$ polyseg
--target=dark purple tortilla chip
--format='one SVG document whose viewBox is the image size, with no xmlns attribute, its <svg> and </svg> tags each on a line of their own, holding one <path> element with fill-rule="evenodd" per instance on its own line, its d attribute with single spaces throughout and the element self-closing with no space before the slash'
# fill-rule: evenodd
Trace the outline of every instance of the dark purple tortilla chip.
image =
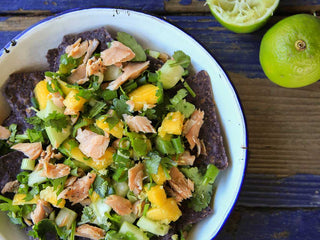
<svg viewBox="0 0 320 240">
<path fill-rule="evenodd" d="M 1 177 L 0 180 L 0 191 L 4 186 L 7 182 L 16 180 L 17 173 L 18 174 L 21 170 L 20 168 L 22 159 L 24 158 L 24 154 L 22 152 L 14 151 L 0 157 L 0 166 L 1 164 L 0 173 Z"/>
<path fill-rule="evenodd" d="M 149 65 L 148 70 L 152 72 L 154 72 L 160 69 L 164 63 L 159 59 L 155 59 L 157 58 L 152 57 L 149 55 L 147 55 L 147 61 L 149 61 Z"/>
<path fill-rule="evenodd" d="M 15 73 L 10 76 L 6 86 L 4 94 L 10 106 L 12 111 L 10 116 L 4 121 L 3 125 L 8 126 L 13 123 L 17 123 L 19 131 L 23 131 L 32 126 L 25 122 L 25 118 L 29 118 L 35 115 L 35 112 L 29 109 L 32 105 L 31 100 L 34 96 L 34 92 L 33 91 L 35 87 L 38 82 L 44 79 L 44 72 L 28 72 L 26 73 Z"/>
<path fill-rule="evenodd" d="M 110 35 L 104 27 L 102 27 L 91 31 L 86 31 L 81 33 L 75 34 L 71 34 L 64 36 L 62 41 L 58 47 L 53 49 L 48 50 L 46 57 L 49 64 L 49 67 L 50 71 L 54 71 L 54 72 L 58 71 L 59 67 L 60 57 L 65 53 L 65 49 L 67 46 L 72 44 L 77 41 L 77 39 L 81 38 L 83 40 L 91 40 L 95 39 L 99 40 L 100 43 L 97 49 L 98 53 L 108 48 L 107 46 L 107 42 L 111 42 L 113 40 Z"/>
<path fill-rule="evenodd" d="M 194 104 L 198 108 L 199 108 L 205 112 L 204 121 L 200 131 L 199 138 L 203 140 L 206 147 L 207 156 L 201 155 L 196 159 L 196 164 L 201 165 L 214 164 L 217 168 L 222 169 L 227 168 L 228 164 L 228 158 L 224 147 L 223 138 L 221 133 L 221 129 L 216 110 L 214 102 L 211 84 L 209 75 L 206 71 L 202 70 L 192 77 L 186 79 L 187 82 L 197 95 L 195 98 L 188 98 L 188 100 Z"/>
</svg>

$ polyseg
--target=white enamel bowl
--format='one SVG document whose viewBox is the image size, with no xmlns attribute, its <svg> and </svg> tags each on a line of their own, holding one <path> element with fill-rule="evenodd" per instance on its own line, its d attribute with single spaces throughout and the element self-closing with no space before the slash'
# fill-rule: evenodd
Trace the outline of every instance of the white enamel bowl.
<svg viewBox="0 0 320 240">
<path fill-rule="evenodd" d="M 44 20 L 18 35 L 15 39 L 17 43 L 14 47 L 9 43 L 6 47 L 8 54 L 2 49 L 0 53 L 0 86 L 3 86 L 9 75 L 13 72 L 27 70 L 47 70 L 46 54 L 48 49 L 56 47 L 61 41 L 64 34 L 77 33 L 87 30 L 91 30 L 105 25 L 112 35 L 117 31 L 124 31 L 132 35 L 146 48 L 158 50 L 171 54 L 176 50 L 182 50 L 191 57 L 194 68 L 198 71 L 204 69 L 210 74 L 214 97 L 221 123 L 230 163 L 228 169 L 220 173 L 216 184 L 217 188 L 213 203 L 214 213 L 193 228 L 188 240 L 208 240 L 214 238 L 226 220 L 234 205 L 238 195 L 243 178 L 246 164 L 246 151 L 247 139 L 245 122 L 240 104 L 232 85 L 224 72 L 212 56 L 197 42 L 191 37 L 176 27 L 161 19 L 145 14 L 133 11 L 99 8 L 94 8 L 64 13 Z M 27 239 L 27 237 L 21 234 L 17 227 L 10 223 L 6 216 L 2 214 L 0 220 L 0 239 Z M 8 107 L 2 95 L 0 95 L 0 122 L 8 115 Z"/>
</svg>

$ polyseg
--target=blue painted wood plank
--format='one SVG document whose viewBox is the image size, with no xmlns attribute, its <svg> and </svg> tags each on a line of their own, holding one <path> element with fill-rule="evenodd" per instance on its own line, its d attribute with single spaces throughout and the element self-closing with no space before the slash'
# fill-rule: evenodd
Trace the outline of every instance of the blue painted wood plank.
<svg viewBox="0 0 320 240">
<path fill-rule="evenodd" d="M 44 11 L 49 11 L 53 13 L 64 11 L 75 8 L 109 7 L 110 8 L 126 8 L 134 10 L 144 11 L 148 11 L 157 12 L 164 11 L 164 1 L 160 1 L 133 0 L 116 0 L 118 1 L 110 0 L 89 0 L 91 1 L 83 0 L 28 0 L 0 0 L 0 14 L 5 13 L 9 11 L 19 11 L 24 10 L 29 11 L 33 10 Z"/>
<path fill-rule="evenodd" d="M 320 238 L 320 209 L 298 210 L 288 210 L 284 209 L 276 210 L 264 209 L 237 208 L 233 212 L 220 232 L 213 240 L 315 240 Z"/>
</svg>

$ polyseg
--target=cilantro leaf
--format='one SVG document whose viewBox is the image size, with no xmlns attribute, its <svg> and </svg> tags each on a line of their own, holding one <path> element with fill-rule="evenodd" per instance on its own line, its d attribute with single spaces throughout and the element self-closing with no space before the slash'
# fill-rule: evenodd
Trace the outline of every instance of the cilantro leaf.
<svg viewBox="0 0 320 240">
<path fill-rule="evenodd" d="M 112 111 L 112 109 L 110 115 L 108 112 L 106 120 L 104 121 L 108 123 L 109 130 L 112 130 L 115 125 L 117 125 L 120 120 L 120 119 L 117 114 L 116 111 Z"/>
<path fill-rule="evenodd" d="M 138 44 L 135 38 L 129 34 L 124 32 L 118 32 L 117 35 L 117 40 L 125 45 L 131 49 L 135 54 L 135 58 L 132 59 L 132 61 L 146 61 L 146 55 L 144 50 L 140 44 Z"/>
<path fill-rule="evenodd" d="M 73 127 L 72 136 L 75 137 L 78 129 L 89 125 L 92 123 L 92 120 L 87 118 L 81 118 L 81 119 L 77 121 L 77 122 Z"/>
<path fill-rule="evenodd" d="M 64 188 L 64 186 L 68 176 L 63 176 L 65 177 L 62 177 L 54 179 L 50 179 L 51 184 L 53 185 L 54 191 L 58 190 L 57 191 L 56 193 L 57 195 L 57 196 L 61 193 Z"/>
<path fill-rule="evenodd" d="M 176 105 L 188 95 L 188 93 L 186 89 L 180 89 L 173 98 L 170 99 L 171 104 Z"/>
<path fill-rule="evenodd" d="M 205 174 L 203 175 L 199 170 L 197 167 L 187 168 L 182 168 L 181 171 L 189 178 L 194 182 L 194 192 L 192 197 L 189 201 L 189 206 L 193 208 L 196 211 L 200 211 L 208 206 L 211 200 L 212 196 L 213 188 L 213 184 L 216 176 L 219 171 L 215 171 L 215 167 L 211 167 L 211 165 L 209 165 Z"/>
<path fill-rule="evenodd" d="M 97 175 L 94 182 L 93 186 L 93 190 L 102 198 L 104 198 L 105 197 L 108 190 L 109 185 L 107 180 L 105 180 L 102 176 L 98 175 Z"/>
<path fill-rule="evenodd" d="M 172 54 L 173 59 L 177 62 L 175 63 L 178 64 L 182 66 L 184 68 L 186 68 L 190 65 L 191 61 L 190 56 L 186 55 L 183 51 L 179 50 L 180 51 L 175 51 L 173 55 Z"/>
<path fill-rule="evenodd" d="M 118 116 L 122 116 L 124 114 L 130 114 L 129 108 L 128 104 L 127 104 L 125 99 L 120 99 L 116 98 L 114 99 L 113 100 L 113 106 L 114 106 L 116 113 L 117 111 Z"/>
<path fill-rule="evenodd" d="M 69 230 L 68 230 L 64 227 L 58 227 L 54 221 L 53 220 L 45 219 L 41 220 L 41 221 L 34 225 L 32 229 L 28 234 L 34 238 L 39 238 L 39 240 L 45 240 L 46 238 L 46 234 L 49 232 L 58 234 L 59 237 L 66 240 L 71 233 L 71 229 Z"/>
<path fill-rule="evenodd" d="M 31 143 L 36 142 L 40 142 L 44 143 L 44 138 L 42 132 L 35 129 L 27 129 L 26 132 L 27 136 Z"/>
<path fill-rule="evenodd" d="M 101 96 L 105 101 L 108 101 L 113 100 L 113 99 L 118 97 L 117 91 L 114 90 L 114 91 L 107 89 L 106 89 L 102 91 Z"/>
<path fill-rule="evenodd" d="M 69 122 L 66 116 L 62 113 L 57 113 L 57 111 L 53 111 L 53 112 L 49 114 L 46 118 L 43 119 L 44 122 L 46 127 L 51 127 L 55 128 L 58 132 L 62 132 L 62 129 L 66 128 L 68 126 Z"/>
<path fill-rule="evenodd" d="M 64 74 L 70 74 L 72 69 L 77 68 L 80 62 L 80 61 L 72 57 L 68 57 L 68 53 L 61 55 L 60 59 L 59 72 L 59 73 Z"/>
<path fill-rule="evenodd" d="M 95 222 L 94 221 L 96 218 L 96 216 L 92 208 L 88 206 L 87 206 L 83 208 L 80 222 L 77 224 L 83 224 L 91 222 Z"/>
<path fill-rule="evenodd" d="M 176 111 L 178 111 L 182 113 L 185 117 L 185 118 L 189 118 L 191 116 L 195 109 L 195 106 L 192 104 L 188 102 L 184 99 L 180 101 L 175 106 Z"/>
<path fill-rule="evenodd" d="M 88 118 L 93 118 L 102 112 L 104 112 L 102 111 L 106 108 L 107 104 L 104 102 L 98 101 L 97 100 L 95 104 L 90 110 L 88 116 Z"/>
<path fill-rule="evenodd" d="M 34 129 L 38 131 L 42 131 L 45 127 L 44 121 L 40 118 L 37 116 L 32 116 L 34 117 L 27 118 L 25 119 L 27 123 L 28 123 L 32 125 L 33 125 Z"/>
<path fill-rule="evenodd" d="M 161 158 L 157 152 L 149 152 L 148 157 L 147 157 L 145 162 L 146 168 L 148 174 L 157 174 L 158 170 L 161 160 Z"/>
</svg>

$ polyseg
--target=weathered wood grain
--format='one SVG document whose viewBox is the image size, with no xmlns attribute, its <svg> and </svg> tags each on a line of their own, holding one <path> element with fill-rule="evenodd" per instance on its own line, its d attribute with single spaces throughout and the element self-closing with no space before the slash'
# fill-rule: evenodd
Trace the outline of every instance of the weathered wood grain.
<svg viewBox="0 0 320 240">
<path fill-rule="evenodd" d="M 163 12 L 164 8 L 164 2 L 160 0 L 159 1 L 131 0 L 116 0 L 118 1 L 110 0 L 92 0 L 88 1 L 82 0 L 28 0 L 0 0 L 0 14 L 19 14 L 28 13 L 33 14 L 35 10 L 47 12 L 56 13 L 72 9 L 79 8 L 107 7 L 112 8 L 123 8 L 142 11 L 159 12 Z"/>
<path fill-rule="evenodd" d="M 301 209 L 297 210 L 283 209 L 260 209 L 240 208 L 236 208 L 233 212 L 223 228 L 214 240 L 312 240 L 319 239 L 320 233 L 320 209 Z"/>
<path fill-rule="evenodd" d="M 269 81 L 265 76 L 259 63 L 259 45 L 264 32 L 282 17 L 273 17 L 266 27 L 257 32 L 249 34 L 235 34 L 220 26 L 214 18 L 210 16 L 179 15 L 165 17 L 171 22 L 184 30 L 204 45 L 213 55 L 226 71 L 239 94 L 247 121 L 249 138 L 249 161 L 247 171 L 249 177 L 245 181 L 239 204 L 253 206 L 306 206 L 320 206 L 319 201 L 310 201 L 314 196 L 317 200 L 317 195 L 312 193 L 320 185 L 316 180 L 313 187 L 304 199 L 303 187 L 294 184 L 289 186 L 285 181 L 279 181 L 279 177 L 291 176 L 297 174 L 320 174 L 320 162 L 317 158 L 320 154 L 320 90 L 320 82 L 307 87 L 298 89 L 287 89 L 279 87 Z M 15 16 L 0 18 L 0 46 L 4 46 L 9 40 L 26 27 L 42 19 L 45 16 Z M 265 184 L 268 182 L 272 183 L 272 187 L 260 188 L 261 184 Z M 283 193 L 277 201 L 277 196 L 283 189 Z M 293 200 L 285 202 L 286 198 Z M 309 178 L 312 184 L 312 177 Z"/>
</svg>

